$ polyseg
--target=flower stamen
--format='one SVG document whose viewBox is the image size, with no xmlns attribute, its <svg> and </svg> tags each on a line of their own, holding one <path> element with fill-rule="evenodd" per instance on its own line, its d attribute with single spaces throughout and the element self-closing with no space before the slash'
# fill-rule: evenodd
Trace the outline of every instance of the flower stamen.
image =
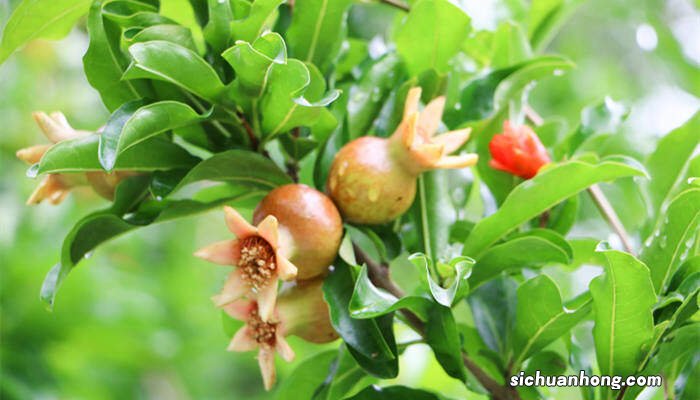
<svg viewBox="0 0 700 400">
<path fill-rule="evenodd" d="M 242 272 L 242 279 L 250 286 L 254 289 L 258 289 L 266 285 L 273 276 L 276 269 L 275 256 L 275 252 L 271 245 L 260 236 L 251 236 L 241 241 L 240 254 L 240 259 L 238 266 Z"/>
<path fill-rule="evenodd" d="M 252 333 L 253 338 L 260 346 L 269 346 L 274 348 L 276 344 L 276 339 L 277 323 L 264 322 L 260 317 L 260 316 L 256 308 L 249 313 L 248 324 Z"/>
</svg>

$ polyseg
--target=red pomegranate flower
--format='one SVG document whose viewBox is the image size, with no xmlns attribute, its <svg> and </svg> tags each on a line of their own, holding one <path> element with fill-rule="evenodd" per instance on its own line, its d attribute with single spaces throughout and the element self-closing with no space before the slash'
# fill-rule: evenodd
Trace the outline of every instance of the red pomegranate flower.
<svg viewBox="0 0 700 400">
<path fill-rule="evenodd" d="M 506 120 L 503 126 L 503 133 L 494 135 L 489 145 L 489 147 L 492 158 L 489 163 L 492 168 L 506 172 L 520 177 L 526 179 L 530 179 L 536 175 L 540 168 L 551 161 L 545 148 L 534 131 L 529 126 L 523 125 L 513 125 L 510 121 Z"/>
<path fill-rule="evenodd" d="M 266 217 L 255 227 L 250 224 L 236 211 L 230 207 L 224 207 L 226 223 L 230 231 L 235 235 L 237 239 L 218 242 L 197 251 L 195 256 L 217 264 L 237 266 L 236 270 L 230 274 L 221 293 L 213 298 L 217 306 L 224 306 L 245 296 L 256 299 L 260 310 L 260 318 L 264 321 L 269 321 L 273 312 L 277 296 L 278 279 L 288 281 L 294 279 L 297 274 L 297 267 L 287 259 L 288 248 L 280 244 L 278 220 L 272 215 Z"/>
</svg>

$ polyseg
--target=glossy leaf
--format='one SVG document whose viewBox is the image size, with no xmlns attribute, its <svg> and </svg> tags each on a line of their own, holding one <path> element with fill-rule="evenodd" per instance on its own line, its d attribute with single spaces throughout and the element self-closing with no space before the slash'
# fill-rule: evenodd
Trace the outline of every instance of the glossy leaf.
<svg viewBox="0 0 700 400">
<path fill-rule="evenodd" d="M 233 39 L 236 41 L 240 40 L 251 43 L 257 38 L 268 28 L 273 24 L 277 14 L 277 10 L 284 0 L 256 0 L 251 4 L 249 14 L 244 18 L 234 20 L 231 24 Z"/>
<path fill-rule="evenodd" d="M 124 39 L 127 44 L 127 46 L 136 43 L 159 40 L 168 41 L 185 47 L 193 51 L 197 51 L 196 45 L 193 38 L 191 31 L 187 28 L 180 25 L 168 24 L 157 25 L 149 26 L 142 29 L 136 28 L 124 32 Z"/>
<path fill-rule="evenodd" d="M 116 111 L 108 121 L 100 137 L 99 156 L 101 164 L 105 170 L 110 171 L 114 168 L 120 154 L 146 140 L 169 130 L 175 129 L 202 121 L 207 116 L 201 116 L 186 104 L 174 101 L 163 101 L 146 105 L 139 102 L 133 103 L 127 103 Z"/>
<path fill-rule="evenodd" d="M 191 200 L 179 201 L 157 201 L 153 203 L 146 202 L 136 209 L 138 205 L 147 195 L 150 179 L 146 174 L 126 179 L 118 185 L 113 203 L 110 208 L 92 213 L 78 221 L 63 241 L 61 256 L 61 261 L 48 272 L 41 289 L 41 299 L 52 307 L 59 287 L 70 271 L 82 260 L 101 244 L 130 231 L 154 223 L 162 222 L 195 214 L 226 204 L 234 205 L 238 202 L 244 202 L 249 198 L 260 198 L 260 192 L 247 190 L 232 192 L 229 196 L 210 199 L 206 201 Z"/>
<path fill-rule="evenodd" d="M 369 386 L 346 400 L 402 400 L 406 399 L 417 400 L 441 400 L 437 395 L 423 390 L 410 388 L 403 386 L 396 386 L 380 387 L 373 385 L 374 386 Z"/>
<path fill-rule="evenodd" d="M 324 298 L 329 305 L 333 327 L 351 348 L 365 357 L 377 361 L 396 360 L 396 355 L 392 350 L 392 344 L 387 342 L 385 336 L 380 329 L 376 319 L 358 319 L 352 318 L 348 309 L 353 293 L 354 282 L 349 265 L 337 262 L 334 268 L 325 280 L 323 286 Z"/>
<path fill-rule="evenodd" d="M 508 103 L 508 101 L 518 97 L 532 82 L 546 77 L 560 75 L 565 71 L 572 68 L 574 64 L 565 58 L 557 56 L 544 56 L 523 63 L 512 73 L 505 79 L 498 84 L 494 93 L 494 102 L 498 110 L 504 108 Z"/>
<path fill-rule="evenodd" d="M 541 275 L 522 284 L 517 290 L 517 300 L 516 321 L 513 339 L 514 365 L 520 365 L 522 361 L 537 353 L 552 342 L 568 332 L 584 318 L 588 315 L 591 309 L 591 300 L 587 301 L 573 310 L 563 307 L 559 289 L 553 280 L 546 275 Z"/>
<path fill-rule="evenodd" d="M 233 13 L 230 1 L 207 0 L 209 19 L 203 31 L 204 38 L 216 54 L 220 54 L 229 47 L 232 37 L 232 28 L 231 24 L 233 20 Z"/>
<path fill-rule="evenodd" d="M 451 273 L 449 277 L 445 279 L 444 287 L 438 282 L 434 278 L 431 273 L 431 261 L 423 254 L 418 253 L 410 256 L 409 259 L 419 270 L 428 286 L 430 293 L 435 301 L 439 304 L 446 307 L 452 307 L 459 301 L 466 296 L 469 291 L 470 287 L 468 280 L 472 272 L 472 268 L 474 264 L 474 260 L 467 257 L 458 257 L 450 261 L 450 264 L 444 264 L 444 268 L 448 269 Z"/>
<path fill-rule="evenodd" d="M 345 397 L 350 392 L 359 385 L 363 385 L 367 381 L 372 381 L 376 379 L 367 375 L 365 371 L 361 368 L 350 353 L 345 345 L 340 345 L 336 353 L 336 358 L 328 369 L 322 384 L 318 385 L 313 393 L 313 396 L 308 396 L 313 400 L 331 400 Z M 295 399 L 300 397 L 299 392 L 294 392 L 295 394 L 289 399 Z"/>
<path fill-rule="evenodd" d="M 257 153 L 241 150 L 230 150 L 217 154 L 201 162 L 192 168 L 175 189 L 173 194 L 196 182 L 224 182 L 235 183 L 247 186 L 270 190 L 274 188 L 291 182 L 290 178 L 269 159 Z"/>
<path fill-rule="evenodd" d="M 233 68 L 236 73 L 236 78 L 232 85 L 236 99 L 240 101 L 246 96 L 256 98 L 262 96 L 268 80 L 269 72 L 273 63 L 286 63 L 286 49 L 284 41 L 278 33 L 266 33 L 251 44 L 241 41 L 224 52 L 222 56 Z"/>
<path fill-rule="evenodd" d="M 588 140 L 597 134 L 612 133 L 616 132 L 629 113 L 629 108 L 624 105 L 606 97 L 601 103 L 584 108 L 581 113 L 581 121 L 578 127 L 556 146 L 555 153 L 560 157 L 571 156 Z"/>
<path fill-rule="evenodd" d="M 299 126 L 311 126 L 316 122 L 323 108 L 339 97 L 339 91 L 335 90 L 325 94 L 325 80 L 318 70 L 311 64 L 307 65 L 296 59 L 289 59 L 285 64 L 273 64 L 270 71 L 268 87 L 261 103 L 262 128 L 266 136 L 270 137 Z"/>
<path fill-rule="evenodd" d="M 322 385 L 327 374 L 334 363 L 337 363 L 338 350 L 327 350 L 315 354 L 307 358 L 298 364 L 294 370 L 281 382 L 275 394 L 275 399 L 280 400 L 293 400 L 301 397 L 311 399 L 318 387 Z"/>
<path fill-rule="evenodd" d="M 291 56 L 302 61 L 315 64 L 322 72 L 326 72 L 337 56 L 346 30 L 346 15 L 352 0 L 306 0 L 295 4 L 292 20 L 286 35 L 288 45 Z"/>
<path fill-rule="evenodd" d="M 475 267 L 469 282 L 471 286 L 475 287 L 505 271 L 510 272 L 524 268 L 536 267 L 552 263 L 567 264 L 570 260 L 565 251 L 558 245 L 541 237 L 531 236 L 524 236 L 507 241 L 502 244 L 496 245 L 487 250 L 480 258 L 478 263 Z"/>
<path fill-rule="evenodd" d="M 81 138 L 59 142 L 48 150 L 37 165 L 31 168 L 31 175 L 49 173 L 61 173 L 99 171 L 104 170 L 98 158 L 99 135 L 95 134 Z M 149 171 L 179 168 L 189 168 L 196 164 L 198 159 L 190 154 L 182 148 L 167 140 L 160 138 L 152 138 L 143 142 L 137 147 L 132 147 L 124 152 L 114 166 L 113 171 Z"/>
<path fill-rule="evenodd" d="M 457 217 L 456 211 L 450 201 L 446 171 L 435 170 L 424 173 L 418 178 L 416 199 L 413 206 L 413 216 L 419 242 L 419 250 L 424 252 L 430 259 L 439 260 L 450 256 L 449 252 L 449 228 Z"/>
<path fill-rule="evenodd" d="M 700 324 L 695 323 L 682 327 L 675 331 L 659 345 L 658 352 L 650 361 L 639 373 L 647 376 L 652 375 L 664 374 L 667 380 L 673 373 L 667 370 L 673 368 L 673 364 L 682 365 L 697 352 L 697 343 L 700 336 Z M 642 387 L 634 386 L 629 388 L 622 399 L 629 400 L 635 399 L 644 388 Z"/>
<path fill-rule="evenodd" d="M 627 376 L 635 373 L 642 357 L 643 348 L 652 339 L 653 327 L 652 307 L 656 301 L 656 297 L 648 268 L 641 262 L 629 254 L 614 250 L 603 250 L 607 260 L 604 274 L 591 281 L 590 287 L 595 315 L 594 337 L 598 364 L 602 374 Z"/>
<path fill-rule="evenodd" d="M 462 121 L 479 120 L 493 116 L 509 97 L 520 91 L 531 82 L 548 77 L 571 68 L 573 64 L 565 58 L 557 56 L 542 56 L 492 71 L 487 74 L 474 79 L 462 90 L 459 103 L 458 118 Z M 480 141 L 490 141 L 490 137 L 481 139 Z"/>
<path fill-rule="evenodd" d="M 129 48 L 129 52 L 134 60 L 124 74 L 123 79 L 151 79 L 165 81 L 176 85 L 209 101 L 215 102 L 221 100 L 225 87 L 212 67 L 196 53 L 189 49 L 171 42 L 163 41 L 153 41 L 142 43 L 136 43 Z"/>
<path fill-rule="evenodd" d="M 517 284 L 510 278 L 504 276 L 486 283 L 473 291 L 472 291 L 467 299 L 471 309 L 476 327 L 481 337 L 488 347 L 488 348 L 504 356 L 510 344 L 510 335 L 515 323 L 516 309 L 517 300 L 516 296 Z"/>
<path fill-rule="evenodd" d="M 583 0 L 533 0 L 530 7 L 530 12 L 528 18 L 528 33 L 531 41 L 534 47 L 539 50 L 544 49 L 545 47 L 563 24 L 566 19 L 579 5 L 583 3 Z"/>
<path fill-rule="evenodd" d="M 348 94 L 347 115 L 348 128 L 352 139 L 368 134 L 373 122 L 380 112 L 381 108 L 390 92 L 398 82 L 399 75 L 396 71 L 400 64 L 400 60 L 394 53 L 389 53 L 371 65 L 355 85 L 351 86 Z"/>
<path fill-rule="evenodd" d="M 647 240 L 641 254 L 640 258 L 649 267 L 654 285 L 658 293 L 664 293 L 665 289 L 674 273 L 688 255 L 700 225 L 700 188 L 694 188 L 684 191 L 672 200 L 664 214 L 660 216 L 657 228 Z"/>
<path fill-rule="evenodd" d="M 434 353 L 436 358 L 447 374 L 455 378 L 465 382 L 467 378 L 466 368 L 462 359 L 461 346 L 461 340 L 454 317 L 449 307 L 438 305 L 433 305 L 428 312 L 428 318 L 425 328 L 425 337 L 426 343 L 430 346 Z"/>
<path fill-rule="evenodd" d="M 38 0 L 30 1 L 26 0 L 20 2 L 11 15 L 4 28 L 0 45 L 0 65 L 15 51 L 33 39 L 59 39 L 68 34 L 78 19 L 86 13 L 90 6 L 91 0 Z"/>
<path fill-rule="evenodd" d="M 360 271 L 353 290 L 352 296 L 349 302 L 349 309 L 351 317 L 361 319 L 367 319 L 388 314 L 401 309 L 409 309 L 424 320 L 428 318 L 428 310 L 430 306 L 430 299 L 419 296 L 405 296 L 399 299 L 387 292 L 376 287 L 369 278 L 367 270 L 367 266 L 363 266 Z"/>
<path fill-rule="evenodd" d="M 439 72 L 443 73 L 447 72 L 448 62 L 459 50 L 470 31 L 470 19 L 461 9 L 446 0 L 420 0 L 411 5 L 411 10 L 396 30 L 395 39 L 397 50 L 405 62 L 410 75 L 416 76 L 428 69 L 434 69 Z"/>
<path fill-rule="evenodd" d="M 497 212 L 482 220 L 476 225 L 465 243 L 463 254 L 479 259 L 485 250 L 500 238 L 517 227 L 555 205 L 593 184 L 627 176 L 644 175 L 644 172 L 620 162 L 614 161 L 604 161 L 594 164 L 582 161 L 574 160 L 553 166 L 541 172 L 535 177 L 517 186 L 510 194 Z"/>
<path fill-rule="evenodd" d="M 96 89 L 108 110 L 113 111 L 126 102 L 146 97 L 150 92 L 143 82 L 138 80 L 130 81 L 121 79 L 129 64 L 128 58 L 122 53 L 120 46 L 121 28 L 113 22 L 105 19 L 102 14 L 102 9 L 105 3 L 104 1 L 94 1 L 90 9 L 87 22 L 87 28 L 90 40 L 88 49 L 83 57 L 83 65 L 87 79 L 91 86 Z"/>
<path fill-rule="evenodd" d="M 532 50 L 524 31 L 519 25 L 511 21 L 506 21 L 501 23 L 495 33 L 493 40 L 493 47 L 491 59 L 491 66 L 495 69 L 505 68 L 522 62 L 532 57 Z"/>
<path fill-rule="evenodd" d="M 681 180 L 694 152 L 700 143 L 700 112 L 698 112 L 680 127 L 665 135 L 658 143 L 655 150 L 650 156 L 646 163 L 651 179 L 648 186 L 650 199 L 654 210 L 660 210 L 662 205 L 672 194 L 673 190 Z"/>
</svg>

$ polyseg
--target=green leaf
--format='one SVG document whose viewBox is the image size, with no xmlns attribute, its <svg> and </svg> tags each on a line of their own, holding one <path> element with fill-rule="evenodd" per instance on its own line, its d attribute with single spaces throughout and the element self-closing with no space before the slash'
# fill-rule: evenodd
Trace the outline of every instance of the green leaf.
<svg viewBox="0 0 700 400">
<path fill-rule="evenodd" d="M 295 4 L 291 23 L 287 31 L 286 36 L 291 56 L 306 62 L 315 64 L 322 72 L 326 72 L 337 57 L 346 29 L 346 20 L 347 12 L 352 0 L 306 0 Z"/>
<path fill-rule="evenodd" d="M 495 69 L 503 68 L 518 64 L 532 57 L 532 50 L 525 34 L 520 25 L 510 21 L 504 21 L 499 26 L 495 33 L 493 40 L 493 47 L 491 59 L 491 67 Z"/>
<path fill-rule="evenodd" d="M 586 301 L 574 310 L 563 307 L 560 292 L 554 281 L 545 274 L 524 282 L 517 290 L 517 300 L 516 320 L 513 341 L 515 371 L 524 360 L 537 353 L 549 344 L 571 330 L 577 324 L 588 315 L 591 309 L 591 300 Z"/>
<path fill-rule="evenodd" d="M 95 134 L 79 138 L 60 142 L 50 148 L 44 155 L 39 163 L 31 168 L 30 174 L 85 172 L 104 171 L 98 159 L 98 150 L 100 135 Z M 160 138 L 152 138 L 142 142 L 140 146 L 130 148 L 124 152 L 114 166 L 113 171 L 149 171 L 180 168 L 190 168 L 199 161 L 182 148 L 167 140 Z"/>
<path fill-rule="evenodd" d="M 257 153 L 243 150 L 229 150 L 215 155 L 201 162 L 191 169 L 174 190 L 173 194 L 177 193 L 193 183 L 210 181 L 234 183 L 269 190 L 285 184 L 292 183 L 291 179 L 269 159 Z"/>
<path fill-rule="evenodd" d="M 132 63 L 124 74 L 123 79 L 149 79 L 160 80 L 172 83 L 208 101 L 213 102 L 221 101 L 225 87 L 212 67 L 196 53 L 187 48 L 171 42 L 163 41 L 153 41 L 142 43 L 137 43 L 128 48 L 133 59 Z"/>
<path fill-rule="evenodd" d="M 528 34 L 532 44 L 535 49 L 540 50 L 544 49 L 565 21 L 584 0 L 533 0 L 530 7 L 530 12 L 528 18 Z"/>
<path fill-rule="evenodd" d="M 206 41 L 212 48 L 215 54 L 220 54 L 229 47 L 232 37 L 232 28 L 231 24 L 233 20 L 233 13 L 230 1 L 208 0 L 208 14 L 209 18 L 207 23 L 203 30 L 203 34 Z"/>
<path fill-rule="evenodd" d="M 135 43 L 145 42 L 159 40 L 168 41 L 185 47 L 193 51 L 197 51 L 196 46 L 191 31 L 187 28 L 180 25 L 165 24 L 161 25 L 155 25 L 144 28 L 132 28 L 124 32 L 124 37 L 127 47 Z"/>
<path fill-rule="evenodd" d="M 428 317 L 428 309 L 430 306 L 430 299 L 419 296 L 405 296 L 399 299 L 387 292 L 376 287 L 370 280 L 368 275 L 367 266 L 363 266 L 357 278 L 349 304 L 350 315 L 352 318 L 363 319 L 373 318 L 391 313 L 400 309 L 409 309 L 425 321 Z"/>
<path fill-rule="evenodd" d="M 92 213 L 78 221 L 63 241 L 60 262 L 49 271 L 42 285 L 40 297 L 52 308 L 59 287 L 68 274 L 80 261 L 88 256 L 96 247 L 105 242 L 130 231 L 154 223 L 158 223 L 199 213 L 224 204 L 235 205 L 246 201 L 251 198 L 255 198 L 257 203 L 262 196 L 260 192 L 247 189 L 231 191 L 225 196 L 204 196 L 199 200 L 167 201 L 148 201 L 141 203 L 146 196 L 150 181 L 150 176 L 140 175 L 123 180 L 117 187 L 113 204 L 110 208 Z"/>
<path fill-rule="evenodd" d="M 562 158 L 573 155 L 586 141 L 598 134 L 612 133 L 616 132 L 629 113 L 629 108 L 622 104 L 614 101 L 610 98 L 606 97 L 603 102 L 584 108 L 581 113 L 581 121 L 578 127 L 556 146 L 555 152 L 558 158 Z"/>
<path fill-rule="evenodd" d="M 425 328 L 425 337 L 426 343 L 430 346 L 434 353 L 436 358 L 447 374 L 466 383 L 467 376 L 466 369 L 462 358 L 460 337 L 455 320 L 450 308 L 440 305 L 433 305 L 428 312 L 428 318 Z"/>
<path fill-rule="evenodd" d="M 357 386 L 367 381 L 375 380 L 375 378 L 369 377 L 361 367 L 357 363 L 348 350 L 346 346 L 341 344 L 336 352 L 337 356 L 328 369 L 324 380 L 309 397 L 311 400 L 330 400 L 343 398 Z M 289 399 L 296 399 L 306 396 L 301 396 L 295 391 L 293 396 Z"/>
<path fill-rule="evenodd" d="M 278 8 L 285 0 L 255 0 L 250 7 L 250 10 L 246 18 L 234 20 L 231 25 L 234 41 L 242 40 L 251 43 L 263 33 L 267 28 L 271 27 L 277 17 L 277 12 Z"/>
<path fill-rule="evenodd" d="M 654 286 L 659 293 L 664 293 L 671 277 L 687 256 L 691 249 L 700 224 L 700 188 L 695 188 L 684 191 L 672 200 L 664 214 L 659 217 L 656 230 L 646 241 L 640 257 L 650 269 Z"/>
<path fill-rule="evenodd" d="M 452 307 L 464 297 L 469 291 L 469 284 L 468 279 L 472 272 L 472 268 L 474 264 L 474 260 L 463 256 L 451 260 L 449 264 L 444 264 L 444 268 L 448 270 L 451 275 L 443 282 L 444 287 L 431 275 L 431 265 L 432 261 L 423 254 L 419 253 L 410 256 L 409 259 L 419 270 L 423 277 L 434 300 L 439 304 L 446 307 Z"/>
<path fill-rule="evenodd" d="M 141 102 L 126 103 L 111 115 L 100 137 L 99 155 L 100 161 L 105 170 L 110 171 L 114 168 L 119 156 L 128 149 L 166 131 L 182 127 L 202 121 L 206 116 L 201 116 L 186 104 L 174 101 L 163 101 L 146 105 Z"/>
<path fill-rule="evenodd" d="M 505 271 L 510 272 L 521 269 L 537 267 L 552 263 L 567 264 L 571 261 L 571 256 L 561 244 L 543 237 L 535 235 L 520 235 L 501 244 L 496 245 L 488 249 L 480 258 L 469 279 L 469 283 L 472 287 L 476 287 Z"/>
<path fill-rule="evenodd" d="M 15 51 L 33 39 L 59 39 L 67 35 L 78 19 L 86 13 L 90 6 L 91 0 L 25 0 L 20 2 L 11 15 L 4 28 L 0 45 L 0 65 Z"/>
<path fill-rule="evenodd" d="M 494 102 L 497 109 L 502 109 L 506 107 L 509 101 L 520 97 L 522 92 L 534 81 L 547 77 L 560 75 L 567 70 L 573 68 L 574 64 L 566 58 L 555 56 L 545 56 L 521 63 L 513 73 L 509 74 L 507 78 L 500 82 L 496 88 L 494 95 Z"/>
<path fill-rule="evenodd" d="M 261 102 L 262 128 L 267 137 L 273 137 L 278 134 L 299 126 L 311 126 L 316 122 L 323 108 L 338 98 L 340 91 L 334 90 L 325 95 L 325 80 L 316 67 L 311 64 L 306 65 L 297 59 L 288 59 L 286 63 L 275 64 L 271 67 L 267 89 Z"/>
<path fill-rule="evenodd" d="M 366 135 L 380 112 L 382 107 L 391 91 L 398 83 L 400 76 L 396 71 L 400 64 L 400 59 L 393 53 L 389 53 L 372 64 L 355 85 L 351 86 L 348 96 L 347 113 L 347 121 L 351 139 Z"/>
<path fill-rule="evenodd" d="M 596 164 L 575 160 L 562 163 L 542 171 L 532 179 L 524 182 L 517 186 L 506 199 L 499 210 L 490 216 L 482 220 L 476 225 L 465 243 L 463 254 L 470 256 L 478 260 L 485 250 L 504 235 L 562 201 L 576 194 L 593 184 L 627 176 L 644 175 L 644 172 L 620 162 L 614 161 L 603 161 Z"/>
<path fill-rule="evenodd" d="M 418 179 L 417 186 L 417 198 L 413 206 L 413 216 L 417 233 L 420 243 L 420 249 L 426 254 L 429 259 L 438 260 L 449 256 L 449 229 L 457 217 L 456 211 L 450 201 L 447 177 L 447 171 L 436 170 L 423 173 Z"/>
<path fill-rule="evenodd" d="M 470 293 L 467 299 L 472 312 L 476 328 L 489 349 L 505 357 L 509 344 L 511 332 L 515 323 L 516 305 L 516 295 L 517 285 L 514 280 L 508 277 L 500 277 L 484 284 Z"/>
<path fill-rule="evenodd" d="M 695 323 L 682 327 L 672 333 L 659 345 L 658 350 L 643 369 L 638 374 L 646 376 L 664 374 L 664 380 L 673 381 L 675 373 L 668 370 L 675 370 L 677 365 L 682 365 L 697 354 L 697 345 L 700 334 L 700 324 Z M 645 387 L 634 386 L 627 389 L 623 398 L 625 400 L 634 400 Z"/>
<path fill-rule="evenodd" d="M 317 388 L 322 385 L 327 374 L 332 365 L 337 362 L 338 350 L 327 350 L 315 354 L 307 358 L 296 366 L 292 373 L 280 382 L 279 386 L 276 392 L 275 399 L 280 400 L 292 400 L 300 398 L 312 398 Z"/>
<path fill-rule="evenodd" d="M 700 112 L 698 112 L 681 126 L 664 136 L 658 143 L 655 150 L 650 156 L 646 163 L 651 179 L 648 186 L 650 199 L 654 210 L 660 210 L 663 204 L 667 200 L 681 180 L 695 150 L 700 142 Z"/>
<path fill-rule="evenodd" d="M 350 266 L 342 262 L 336 262 L 335 266 L 324 282 L 323 289 L 325 301 L 329 304 L 332 325 L 351 349 L 369 359 L 377 362 L 391 360 L 396 360 L 397 356 L 392 348 L 396 344 L 388 343 L 385 335 L 381 330 L 377 319 L 358 319 L 352 318 L 348 307 L 353 294 L 354 281 Z"/>
<path fill-rule="evenodd" d="M 416 400 L 441 400 L 437 395 L 423 390 L 410 388 L 403 386 L 395 386 L 381 387 L 374 385 L 367 387 L 355 395 L 346 400 L 403 400 L 407 399 Z"/>
<path fill-rule="evenodd" d="M 656 297 L 648 268 L 641 262 L 629 254 L 614 250 L 603 251 L 607 261 L 604 274 L 591 281 L 590 287 L 595 315 L 595 325 L 593 331 L 598 365 L 602 374 L 627 376 L 635 373 L 641 360 L 644 346 L 652 340 L 653 326 L 652 308 L 656 301 Z"/>
<path fill-rule="evenodd" d="M 548 77 L 572 67 L 572 63 L 565 58 L 558 56 L 541 56 L 517 64 L 492 71 L 487 74 L 474 79 L 462 90 L 457 115 L 461 122 L 472 120 L 481 120 L 493 116 L 506 102 L 525 88 L 530 82 Z M 490 137 L 482 139 L 488 143 Z"/>
<path fill-rule="evenodd" d="M 157 6 L 146 4 L 145 2 L 131 1 L 112 1 L 104 4 L 102 12 L 104 17 L 125 29 L 136 27 L 144 27 L 161 24 L 176 24 L 176 22 L 158 13 Z"/>
<path fill-rule="evenodd" d="M 93 3 L 90 9 L 87 22 L 87 28 L 90 41 L 89 46 L 83 58 L 83 65 L 86 77 L 91 86 L 96 89 L 108 110 L 113 111 L 126 102 L 149 96 L 150 91 L 143 81 L 130 81 L 121 79 L 124 72 L 128 68 L 129 61 L 120 48 L 121 28 L 113 22 L 105 19 L 102 14 L 102 8 L 106 2 L 97 0 Z"/>
<path fill-rule="evenodd" d="M 404 60 L 410 74 L 415 77 L 427 69 L 434 69 L 441 73 L 447 72 L 448 62 L 458 52 L 470 32 L 470 19 L 460 8 L 445 0 L 420 0 L 411 5 L 411 10 L 396 30 L 395 39 L 397 50 Z"/>
<path fill-rule="evenodd" d="M 233 90 L 237 93 L 233 95 L 239 102 L 246 97 L 260 98 L 266 87 L 270 69 L 273 63 L 283 63 L 287 60 L 285 43 L 280 35 L 270 31 L 251 43 L 240 41 L 235 45 L 224 52 L 222 56 L 232 67 L 236 73 L 236 78 L 232 84 Z"/>
</svg>

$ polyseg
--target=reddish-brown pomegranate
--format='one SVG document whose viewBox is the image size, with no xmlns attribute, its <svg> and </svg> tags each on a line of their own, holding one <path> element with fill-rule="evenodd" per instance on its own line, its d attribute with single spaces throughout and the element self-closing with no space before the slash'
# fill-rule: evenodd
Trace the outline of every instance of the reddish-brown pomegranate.
<svg viewBox="0 0 700 400">
<path fill-rule="evenodd" d="M 253 216 L 253 222 L 256 223 L 271 215 L 278 219 L 280 243 L 286 250 L 285 256 L 298 268 L 296 279 L 303 280 L 309 279 L 325 274 L 336 256 L 341 242 L 343 228 L 341 217 L 335 205 L 326 195 L 314 189 L 302 184 L 288 184 L 272 190 L 258 205 Z"/>
</svg>

